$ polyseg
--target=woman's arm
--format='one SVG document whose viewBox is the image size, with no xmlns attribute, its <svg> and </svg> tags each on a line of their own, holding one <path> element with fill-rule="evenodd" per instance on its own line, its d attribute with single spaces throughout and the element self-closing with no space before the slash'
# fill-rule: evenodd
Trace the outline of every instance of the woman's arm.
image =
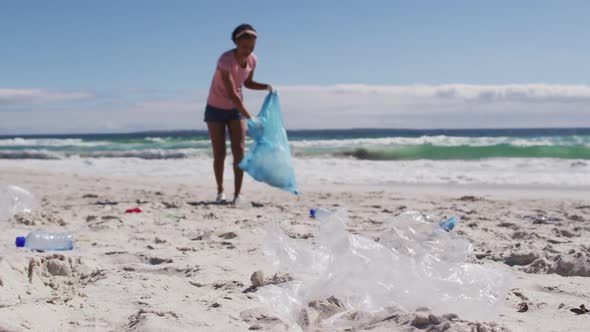
<svg viewBox="0 0 590 332">
<path fill-rule="evenodd" d="M 223 83 L 228 95 L 236 107 L 238 111 L 248 119 L 252 118 L 249 113 L 245 108 L 241 100 L 236 92 L 235 86 L 235 82 L 229 71 L 219 69 L 220 71 Z"/>
<path fill-rule="evenodd" d="M 244 86 L 249 89 L 256 90 L 269 90 L 269 92 L 272 88 L 269 84 L 265 84 L 253 81 L 254 70 L 252 70 L 247 78 L 244 83 Z"/>
</svg>

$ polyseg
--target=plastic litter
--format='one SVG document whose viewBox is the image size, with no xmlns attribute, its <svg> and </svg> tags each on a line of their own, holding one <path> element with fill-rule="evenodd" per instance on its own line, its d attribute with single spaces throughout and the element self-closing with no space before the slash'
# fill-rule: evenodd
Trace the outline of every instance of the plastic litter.
<svg viewBox="0 0 590 332">
<path fill-rule="evenodd" d="M 440 222 L 439 225 L 442 229 L 448 232 L 448 231 L 452 231 L 459 221 L 460 218 L 456 216 L 452 216 L 446 220 Z"/>
<path fill-rule="evenodd" d="M 377 241 L 361 236 L 348 233 L 345 229 L 346 211 L 340 210 L 320 216 L 315 211 L 320 231 L 313 241 L 292 239 L 285 234 L 276 222 L 268 227 L 265 252 L 274 258 L 276 268 L 293 276 L 294 280 L 281 285 L 270 285 L 262 287 L 257 293 L 270 311 L 296 330 L 302 328 L 300 324 L 302 310 L 307 310 L 312 301 L 336 299 L 342 310 L 329 317 L 325 317 L 314 327 L 328 329 L 359 327 L 361 322 L 350 317 L 368 317 L 359 313 L 377 313 L 393 307 L 409 311 L 425 307 L 438 314 L 455 313 L 466 319 L 495 319 L 497 305 L 503 300 L 507 291 L 505 275 L 498 270 L 478 265 L 465 263 L 465 257 L 471 249 L 470 243 L 452 232 L 448 232 L 418 212 L 405 213 L 392 220 Z"/>
<path fill-rule="evenodd" d="M 74 240 L 72 234 L 68 232 L 64 233 L 50 233 L 38 230 L 30 233 L 25 237 L 17 237 L 15 243 L 17 247 L 25 247 L 34 250 L 44 250 L 42 251 L 57 250 L 61 251 L 66 250 L 72 250 L 74 246 Z"/>
<path fill-rule="evenodd" d="M 23 212 L 27 213 L 32 211 L 36 205 L 35 199 L 33 195 L 24 189 L 14 185 L 11 185 L 0 188 L 0 220 L 7 220 L 16 214 Z"/>
<path fill-rule="evenodd" d="M 128 209 L 124 212 L 127 213 L 140 213 L 143 211 L 138 207 L 134 208 Z"/>
<path fill-rule="evenodd" d="M 334 210 L 332 210 L 325 208 L 312 208 L 314 209 L 310 209 L 310 217 L 313 218 L 321 218 L 326 217 L 334 213 Z"/>
<path fill-rule="evenodd" d="M 526 215 L 522 218 L 526 221 L 532 221 L 533 224 L 553 224 L 557 223 L 561 221 L 561 219 L 556 217 L 548 217 L 544 215 Z"/>
<path fill-rule="evenodd" d="M 261 109 L 256 118 L 247 120 L 248 133 L 254 140 L 246 155 L 238 166 L 245 171 L 256 180 L 287 191 L 297 195 L 298 189 L 292 164 L 290 149 L 288 142 L 287 134 L 283 124 L 282 112 L 280 106 L 278 94 L 276 90 L 268 94 Z"/>
<path fill-rule="evenodd" d="M 460 218 L 456 216 L 452 216 L 447 219 L 440 222 L 439 223 L 440 228 L 441 228 L 446 231 L 450 231 L 454 229 L 454 228 L 457 224 L 459 222 Z M 313 218 L 321 218 L 326 217 L 335 212 L 334 211 L 326 208 L 312 208 L 314 209 L 310 209 L 310 217 Z"/>
</svg>

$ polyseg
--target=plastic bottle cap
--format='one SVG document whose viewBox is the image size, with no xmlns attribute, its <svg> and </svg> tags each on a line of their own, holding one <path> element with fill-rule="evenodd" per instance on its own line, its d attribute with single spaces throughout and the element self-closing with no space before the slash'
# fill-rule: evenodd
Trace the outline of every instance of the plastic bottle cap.
<svg viewBox="0 0 590 332">
<path fill-rule="evenodd" d="M 15 244 L 16 242 L 16 247 L 23 247 L 25 246 L 26 238 L 21 236 L 22 237 L 16 237 L 16 239 Z"/>
<path fill-rule="evenodd" d="M 310 209 L 310 217 L 315 218 L 316 212 L 316 210 L 314 209 Z"/>
</svg>

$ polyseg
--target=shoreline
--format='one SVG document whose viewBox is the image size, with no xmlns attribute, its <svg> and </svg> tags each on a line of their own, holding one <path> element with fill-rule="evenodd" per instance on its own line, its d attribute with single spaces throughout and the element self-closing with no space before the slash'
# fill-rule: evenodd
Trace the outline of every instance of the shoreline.
<svg viewBox="0 0 590 332">
<path fill-rule="evenodd" d="M 385 184 L 354 184 L 334 183 L 312 184 L 308 182 L 301 186 L 302 196 L 306 193 L 340 191 L 382 191 L 390 193 L 434 194 L 446 196 L 463 195 L 489 196 L 495 198 L 500 198 L 508 196 L 507 199 L 514 198 L 558 198 L 585 199 L 590 191 L 590 186 L 583 185 L 577 186 L 564 185 L 528 184 L 524 185 L 518 184 L 465 184 L 449 183 L 445 184 L 437 183 L 403 183 L 389 182 Z M 1 171 L 6 175 L 11 174 L 16 177 L 23 178 L 32 172 L 35 176 L 45 177 L 60 176 L 68 176 L 91 179 L 101 179 L 122 180 L 141 183 L 160 183 L 164 182 L 173 185 L 185 186 L 189 184 L 203 188 L 215 189 L 213 174 L 206 174 L 212 178 L 208 181 L 194 176 L 149 176 L 109 175 L 104 174 L 96 175 L 81 174 L 74 172 L 51 171 L 24 170 L 11 167 Z M 256 191 L 263 191 L 266 185 L 255 181 L 245 174 L 244 181 L 244 188 L 247 192 L 249 187 L 253 187 Z M 226 168 L 225 186 L 230 190 L 233 185 L 233 173 Z M 268 187 L 272 191 L 276 191 L 283 194 L 280 190 Z M 4 185 L 10 185 L 9 181 L 5 181 Z"/>
</svg>

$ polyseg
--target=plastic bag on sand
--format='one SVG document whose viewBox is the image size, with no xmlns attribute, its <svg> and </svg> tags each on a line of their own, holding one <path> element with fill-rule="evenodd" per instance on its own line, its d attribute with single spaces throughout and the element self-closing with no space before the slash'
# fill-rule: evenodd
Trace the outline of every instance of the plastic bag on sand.
<svg viewBox="0 0 590 332">
<path fill-rule="evenodd" d="M 298 195 L 298 188 L 296 183 L 286 131 L 283 126 L 283 120 L 277 91 L 274 91 L 268 94 L 261 109 L 256 118 L 248 119 L 247 123 L 248 129 L 248 134 L 253 138 L 254 142 L 241 162 L 238 166 L 245 171 L 258 181 L 264 182 L 270 185 L 293 193 Z"/>
<path fill-rule="evenodd" d="M 506 290 L 504 274 L 497 270 L 463 262 L 471 244 L 455 234 L 442 230 L 437 223 L 430 222 L 417 212 L 406 213 L 397 217 L 381 235 L 378 242 L 365 237 L 351 234 L 345 231 L 346 211 L 340 210 L 319 220 L 319 233 L 314 241 L 293 239 L 287 236 L 276 223 L 268 226 L 265 252 L 273 257 L 279 271 L 290 273 L 295 280 L 279 285 L 268 285 L 258 290 L 257 294 L 273 313 L 296 330 L 300 329 L 302 313 L 319 300 L 328 300 L 327 305 L 337 309 L 320 319 L 316 326 L 322 328 L 346 328 L 360 326 L 363 318 L 393 308 L 411 311 L 425 306 L 437 314 L 454 313 L 465 319 L 494 319 L 496 305 L 503 300 Z"/>
<path fill-rule="evenodd" d="M 14 185 L 0 187 L 0 220 L 7 220 L 16 214 L 22 212 L 30 212 L 34 209 L 35 203 L 34 196 L 26 190 Z"/>
</svg>

